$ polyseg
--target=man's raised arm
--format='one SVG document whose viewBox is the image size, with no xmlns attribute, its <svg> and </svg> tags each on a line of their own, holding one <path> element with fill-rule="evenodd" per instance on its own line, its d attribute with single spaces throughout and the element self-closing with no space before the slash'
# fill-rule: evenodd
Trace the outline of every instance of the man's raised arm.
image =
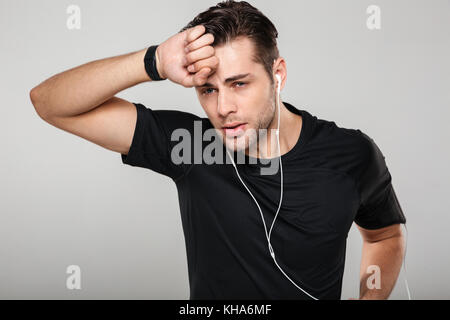
<svg viewBox="0 0 450 320">
<path fill-rule="evenodd" d="M 146 81 L 152 81 L 145 69 L 144 58 L 148 48 L 118 56 L 93 61 L 57 74 L 42 82 L 30 91 L 30 98 L 39 116 L 48 123 L 111 150 L 126 154 L 130 146 L 136 122 L 136 110 L 132 103 L 114 96 L 114 95 L 125 89 Z M 163 78 L 187 87 L 198 86 L 204 84 L 217 65 L 218 61 L 214 54 L 214 48 L 210 45 L 214 40 L 212 34 L 205 34 L 205 27 L 201 25 L 176 34 L 161 44 L 156 51 L 156 61 L 158 73 Z M 196 68 L 194 72 L 189 72 L 186 68 L 193 64 Z"/>
</svg>

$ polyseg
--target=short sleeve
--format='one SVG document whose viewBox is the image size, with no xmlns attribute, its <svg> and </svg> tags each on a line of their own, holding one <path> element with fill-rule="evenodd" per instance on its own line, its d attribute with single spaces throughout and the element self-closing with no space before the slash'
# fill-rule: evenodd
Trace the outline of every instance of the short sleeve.
<svg viewBox="0 0 450 320">
<path fill-rule="evenodd" d="M 359 208 L 355 217 L 354 221 L 360 226 L 367 229 L 376 229 L 399 223 L 406 223 L 406 219 L 392 184 L 392 177 L 386 165 L 385 158 L 381 151 L 376 144 L 374 140 L 359 130 L 362 138 L 361 151 L 362 156 L 361 164 L 361 168 L 357 184 L 360 197 L 360 201 Z"/>
<path fill-rule="evenodd" d="M 174 110 L 153 110 L 139 103 L 133 103 L 137 111 L 137 118 L 131 145 L 127 155 L 121 154 L 121 159 L 123 164 L 149 169 L 172 178 L 175 180 L 182 176 L 184 172 L 183 167 L 179 165 L 175 165 L 171 160 L 170 154 L 171 146 L 171 142 L 167 131 L 171 121 L 176 123 L 179 117 L 179 112 Z"/>
</svg>

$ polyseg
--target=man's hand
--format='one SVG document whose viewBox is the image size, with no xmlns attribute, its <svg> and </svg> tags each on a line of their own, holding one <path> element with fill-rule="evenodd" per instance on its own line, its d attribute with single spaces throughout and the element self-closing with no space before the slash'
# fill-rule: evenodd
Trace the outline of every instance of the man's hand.
<svg viewBox="0 0 450 320">
<path fill-rule="evenodd" d="M 206 30 L 202 24 L 198 26 L 188 29 L 171 37 L 167 40 L 159 45 L 156 51 L 157 67 L 161 77 L 168 79 L 185 87 L 201 86 L 205 83 L 208 76 L 214 72 L 219 62 L 214 49 L 210 44 L 214 43 L 214 38 L 212 34 L 204 34 Z M 193 68 L 188 70 L 189 65 Z"/>
</svg>

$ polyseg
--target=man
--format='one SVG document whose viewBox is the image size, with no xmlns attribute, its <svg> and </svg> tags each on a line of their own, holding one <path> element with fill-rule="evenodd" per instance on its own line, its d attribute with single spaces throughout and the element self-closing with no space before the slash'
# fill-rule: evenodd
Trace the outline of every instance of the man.
<svg viewBox="0 0 450 320">
<path fill-rule="evenodd" d="M 402 263 L 404 247 L 400 224 L 406 221 L 394 191 L 384 157 L 374 141 L 360 130 L 340 128 L 333 122 L 317 118 L 287 102 L 279 103 L 280 119 L 277 110 L 277 86 L 284 87 L 287 77 L 286 61 L 279 55 L 276 43 L 277 31 L 268 18 L 246 2 L 225 1 L 200 14 L 178 33 L 159 45 L 153 52 L 148 49 L 92 62 L 55 75 L 31 90 L 30 97 L 40 117 L 54 126 L 121 154 L 122 163 L 150 169 L 172 178 L 177 187 L 188 260 L 190 299 L 311 299 L 340 299 L 347 235 L 354 220 L 357 224 L 364 240 L 360 276 L 360 299 L 387 299 L 394 286 Z M 264 163 L 237 163 L 236 168 L 249 190 L 244 187 L 233 167 L 226 162 L 212 164 L 173 161 L 180 141 L 174 138 L 177 129 L 182 129 L 194 137 L 199 123 L 201 134 L 212 128 L 228 150 L 245 155 L 245 160 L 282 158 L 283 182 L 281 186 L 281 169 L 270 175 L 261 175 Z M 208 118 L 177 110 L 156 110 L 115 97 L 116 93 L 139 83 L 167 79 L 188 88 L 193 87 Z M 368 266 L 379 266 L 381 286 L 371 289 L 366 284 Z M 271 225 L 280 202 L 280 185 L 283 191 L 282 204 L 270 235 L 276 261 L 269 253 L 264 226 Z M 280 124 L 278 152 L 271 143 L 279 119 Z M 260 129 L 268 129 L 261 138 L 248 133 Z M 191 155 L 198 151 L 195 142 L 190 140 Z M 207 143 L 202 141 L 200 155 Z M 258 207 L 248 191 L 257 199 Z"/>
</svg>

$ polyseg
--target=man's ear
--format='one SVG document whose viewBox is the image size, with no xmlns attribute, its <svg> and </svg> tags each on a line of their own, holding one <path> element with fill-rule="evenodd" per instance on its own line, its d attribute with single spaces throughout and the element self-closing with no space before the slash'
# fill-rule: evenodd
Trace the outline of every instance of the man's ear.
<svg viewBox="0 0 450 320">
<path fill-rule="evenodd" d="M 287 72 L 285 59 L 282 57 L 278 57 L 278 58 L 274 60 L 273 67 L 273 75 L 274 77 L 275 85 L 277 85 L 276 81 L 278 81 L 275 75 L 279 75 L 281 79 L 280 91 L 284 88 L 287 76 Z"/>
</svg>

